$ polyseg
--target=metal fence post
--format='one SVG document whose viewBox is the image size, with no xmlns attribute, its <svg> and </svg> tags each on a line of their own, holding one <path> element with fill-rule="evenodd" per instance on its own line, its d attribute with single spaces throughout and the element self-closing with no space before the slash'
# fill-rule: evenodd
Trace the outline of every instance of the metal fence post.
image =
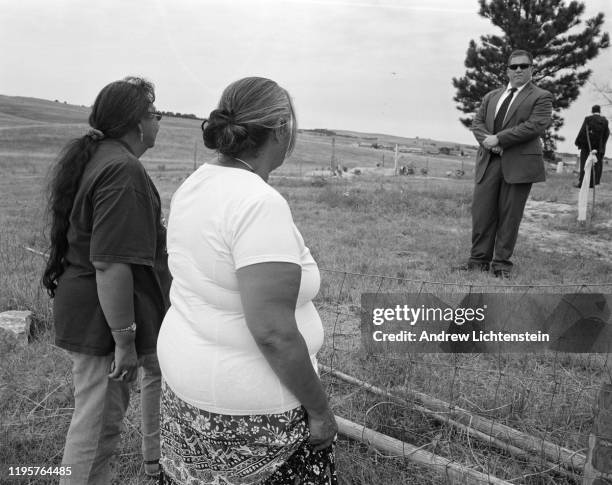
<svg viewBox="0 0 612 485">
<path fill-rule="evenodd" d="M 601 389 L 598 395 L 593 428 L 589 436 L 588 455 L 584 470 L 583 485 L 607 485 L 612 483 L 612 384 L 604 384 Z"/>
</svg>

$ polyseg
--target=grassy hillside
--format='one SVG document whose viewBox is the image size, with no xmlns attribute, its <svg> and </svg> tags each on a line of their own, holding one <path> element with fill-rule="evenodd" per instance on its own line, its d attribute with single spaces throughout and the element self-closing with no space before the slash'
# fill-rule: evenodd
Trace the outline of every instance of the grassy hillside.
<svg viewBox="0 0 612 485">
<path fill-rule="evenodd" d="M 0 95 L 0 112 L 4 119 L 7 115 L 17 117 L 25 122 L 40 123 L 82 123 L 87 121 L 87 117 L 89 113 L 89 109 L 85 107 L 34 98 L 22 97 L 15 97 Z M 10 126 L 12 125 L 4 121 L 0 126 Z"/>
</svg>

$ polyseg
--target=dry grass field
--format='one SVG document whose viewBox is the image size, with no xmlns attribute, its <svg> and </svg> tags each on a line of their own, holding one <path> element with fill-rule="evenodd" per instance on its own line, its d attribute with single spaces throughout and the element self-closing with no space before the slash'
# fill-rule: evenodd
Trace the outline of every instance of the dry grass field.
<svg viewBox="0 0 612 485">
<path fill-rule="evenodd" d="M 361 348 L 359 335 L 360 295 L 365 292 L 426 292 L 452 294 L 492 291 L 524 293 L 610 292 L 612 280 L 612 174 L 607 166 L 603 184 L 597 190 L 596 210 L 592 221 L 584 225 L 576 223 L 576 190 L 571 187 L 575 175 L 550 173 L 547 182 L 533 187 L 515 253 L 515 274 L 512 280 L 500 282 L 488 274 L 453 274 L 449 268 L 466 258 L 469 248 L 473 159 L 440 155 L 402 154 L 401 164 L 414 166 L 416 175 L 389 177 L 374 169 L 385 153 L 385 168 L 392 166 L 393 152 L 358 146 L 358 135 L 335 137 L 334 158 L 342 166 L 371 168 L 371 173 L 353 176 L 308 177 L 304 174 L 330 165 L 333 137 L 302 131 L 294 154 L 269 180 L 288 199 L 295 220 L 322 271 L 322 286 L 317 303 L 326 327 L 326 342 L 319 361 L 407 399 L 405 404 L 373 394 L 322 371 L 336 414 L 488 475 L 516 484 L 578 484 L 580 472 L 560 472 L 538 453 L 519 458 L 425 412 L 410 393 L 415 390 L 584 455 L 592 422 L 594 398 L 601 385 L 612 380 L 612 365 L 603 354 L 439 354 L 369 355 Z M 51 303 L 39 284 L 43 259 L 25 247 L 45 251 L 44 226 L 45 186 L 50 165 L 66 141 L 85 132 L 88 109 L 46 101 L 0 96 L 0 310 L 32 310 L 39 324 L 37 333 L 28 346 L 0 338 L 0 484 L 9 465 L 57 465 L 61 459 L 63 443 L 72 410 L 71 376 L 67 356 L 53 345 Z M 166 214 L 172 194 L 194 167 L 215 156 L 202 146 L 198 120 L 164 118 L 156 146 L 141 159 L 159 189 Z M 341 484 L 449 484 L 443 473 L 341 436 L 337 450 Z M 136 388 L 115 466 L 117 484 L 146 484 L 139 448 L 138 394 Z M 466 173 L 462 178 L 446 177 L 446 173 L 462 167 Z M 52 483 L 42 478 L 27 483 Z"/>
</svg>

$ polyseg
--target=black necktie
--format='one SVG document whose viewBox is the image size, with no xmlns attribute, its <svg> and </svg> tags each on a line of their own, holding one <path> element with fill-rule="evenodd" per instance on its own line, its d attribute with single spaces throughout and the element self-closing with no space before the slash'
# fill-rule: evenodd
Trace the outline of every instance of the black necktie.
<svg viewBox="0 0 612 485">
<path fill-rule="evenodd" d="M 494 121 L 494 127 L 493 132 L 494 134 L 500 131 L 506 114 L 509 106 L 512 100 L 514 94 L 517 90 L 517 88 L 511 88 L 508 95 L 507 95 L 499 109 Z"/>
</svg>

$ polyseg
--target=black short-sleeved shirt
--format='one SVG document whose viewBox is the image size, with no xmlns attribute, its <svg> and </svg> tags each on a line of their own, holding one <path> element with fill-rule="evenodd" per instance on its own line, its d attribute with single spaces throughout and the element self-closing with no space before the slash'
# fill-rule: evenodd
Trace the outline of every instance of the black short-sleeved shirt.
<svg viewBox="0 0 612 485">
<path fill-rule="evenodd" d="M 163 224 L 159 194 L 143 166 L 124 143 L 118 140 L 102 140 L 85 169 L 74 202 L 67 235 L 69 248 L 66 254 L 66 269 L 59 279 L 54 301 L 54 315 L 57 345 L 64 349 L 92 355 L 106 355 L 114 350 L 114 341 L 99 303 L 93 261 L 123 263 L 131 265 L 134 281 L 134 303 L 136 330 L 136 349 L 139 355 L 155 352 L 157 338 L 162 321 L 169 304 L 168 295 L 170 276 L 167 265 L 166 232 Z"/>
</svg>

